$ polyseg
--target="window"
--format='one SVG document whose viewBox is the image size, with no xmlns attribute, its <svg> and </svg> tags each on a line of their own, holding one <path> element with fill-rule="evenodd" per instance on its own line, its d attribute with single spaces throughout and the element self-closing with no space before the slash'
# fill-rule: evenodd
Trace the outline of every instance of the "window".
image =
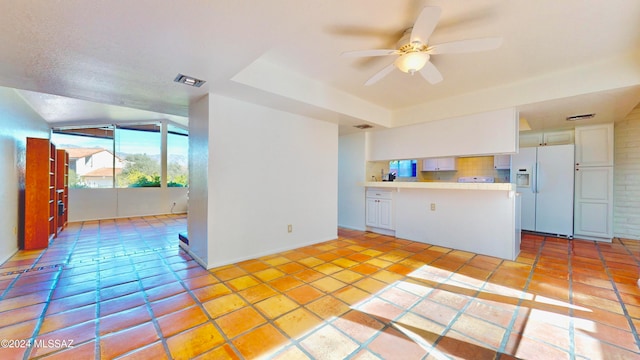
<svg viewBox="0 0 640 360">
<path fill-rule="evenodd" d="M 188 187 L 188 131 L 172 125 L 167 125 L 166 149 L 166 163 L 162 154 L 163 142 L 162 123 L 154 123 L 64 128 L 53 129 L 52 141 L 58 148 L 66 150 L 69 154 L 69 187 L 74 188 L 151 187 L 160 187 L 162 183 L 163 166 L 166 164 L 167 187 Z"/>
<path fill-rule="evenodd" d="M 416 173 L 417 161 L 415 160 L 394 160 L 389 162 L 389 172 L 395 174 L 399 177 L 416 177 Z"/>
<path fill-rule="evenodd" d="M 188 131 L 172 125 L 168 125 L 167 144 L 167 186 L 172 187 L 188 187 Z"/>
<path fill-rule="evenodd" d="M 117 187 L 160 187 L 161 183 L 161 129 L 160 124 L 143 124 L 141 125 L 118 125 L 116 128 L 116 159 L 122 162 L 122 170 L 116 173 L 116 181 Z"/>
<path fill-rule="evenodd" d="M 57 148 L 66 150 L 69 155 L 69 188 L 110 188 L 114 186 L 113 177 L 114 170 L 117 172 L 123 169 L 114 167 L 113 141 L 114 135 L 114 130 L 113 126 L 101 126 L 99 127 L 91 127 L 67 129 L 57 129 L 52 132 L 52 142 L 56 144 Z M 115 161 L 116 165 L 121 166 L 121 162 Z"/>
</svg>

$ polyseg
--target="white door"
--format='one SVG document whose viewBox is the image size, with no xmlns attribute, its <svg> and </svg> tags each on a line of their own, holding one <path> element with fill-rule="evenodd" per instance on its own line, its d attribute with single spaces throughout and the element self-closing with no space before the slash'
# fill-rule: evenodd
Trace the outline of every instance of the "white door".
<svg viewBox="0 0 640 360">
<path fill-rule="evenodd" d="M 521 168 L 531 173 L 530 176 L 529 186 L 517 186 L 517 191 L 520 195 L 521 201 L 521 226 L 522 230 L 535 231 L 535 201 L 536 197 L 534 191 L 534 178 L 535 174 L 532 170 L 535 168 L 536 158 L 536 147 L 529 147 L 527 148 L 520 148 L 519 153 L 511 156 L 511 181 L 516 183 L 517 173 Z"/>
<path fill-rule="evenodd" d="M 574 184 L 574 144 L 562 145 L 540 147 L 537 149 L 536 204 L 535 229 L 539 232 L 569 236 L 573 236 Z"/>
<path fill-rule="evenodd" d="M 366 198 L 366 226 L 378 227 L 379 212 L 378 199 L 370 198 Z"/>
<path fill-rule="evenodd" d="M 576 179 L 575 184 L 576 188 L 575 221 L 575 232 L 576 236 L 584 235 L 612 239 L 612 211 L 613 183 L 613 167 L 593 167 L 583 168 L 581 167 L 576 169 L 575 173 Z"/>
<path fill-rule="evenodd" d="M 393 229 L 393 217 L 392 204 L 392 200 L 385 199 L 381 199 L 378 203 L 379 219 L 379 227 L 387 229 Z"/>
<path fill-rule="evenodd" d="M 613 136 L 613 124 L 596 125 L 576 127 L 575 132 L 575 146 L 576 144 L 575 158 L 576 166 L 584 167 L 585 166 L 613 166 L 614 157 Z"/>
</svg>

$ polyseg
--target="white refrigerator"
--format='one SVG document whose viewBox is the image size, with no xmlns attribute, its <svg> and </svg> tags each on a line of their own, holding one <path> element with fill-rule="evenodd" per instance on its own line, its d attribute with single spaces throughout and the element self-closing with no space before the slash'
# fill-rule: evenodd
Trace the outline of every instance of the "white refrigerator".
<svg viewBox="0 0 640 360">
<path fill-rule="evenodd" d="M 521 199 L 521 229 L 573 238 L 574 186 L 574 144 L 551 146 L 520 148 L 518 154 L 512 155 L 511 180 L 516 186 Z"/>
</svg>

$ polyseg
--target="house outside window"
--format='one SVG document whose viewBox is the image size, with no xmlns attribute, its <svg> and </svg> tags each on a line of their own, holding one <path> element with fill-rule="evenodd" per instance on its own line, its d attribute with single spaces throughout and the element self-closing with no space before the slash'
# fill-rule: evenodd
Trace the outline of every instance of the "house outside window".
<svg viewBox="0 0 640 360">
<path fill-rule="evenodd" d="M 114 187 L 113 173 L 122 171 L 124 165 L 120 159 L 115 159 L 113 152 L 114 127 L 110 125 L 94 127 L 80 127 L 69 129 L 53 130 L 52 141 L 56 144 L 57 148 L 66 150 L 69 155 L 69 188 L 110 188 Z"/>
<path fill-rule="evenodd" d="M 156 122 L 152 123 L 131 125 L 80 127 L 53 129 L 52 142 L 60 149 L 66 150 L 69 154 L 69 188 L 152 187 L 160 187 L 162 183 L 162 124 Z M 184 187 L 188 186 L 188 131 L 169 125 L 167 129 L 174 129 L 166 137 L 167 157 L 166 167 L 167 186 L 175 186 Z"/>
</svg>

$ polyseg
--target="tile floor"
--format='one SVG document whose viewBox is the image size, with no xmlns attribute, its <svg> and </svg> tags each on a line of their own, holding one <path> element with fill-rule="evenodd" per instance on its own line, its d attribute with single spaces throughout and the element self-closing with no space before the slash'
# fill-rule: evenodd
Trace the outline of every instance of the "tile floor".
<svg viewBox="0 0 640 360">
<path fill-rule="evenodd" d="M 205 271 L 177 246 L 177 233 L 186 229 L 185 216 L 158 216 L 70 224 L 46 251 L 21 251 L 0 267 L 0 358 L 92 359 L 130 358 L 134 359 L 191 358 L 224 359 L 242 358 L 303 359 L 512 359 L 573 359 L 640 358 L 640 292 L 636 284 L 640 254 L 640 242 L 616 239 L 612 244 L 524 235 L 521 254 L 515 262 L 358 231 L 339 230 L 339 239 Z"/>
</svg>

